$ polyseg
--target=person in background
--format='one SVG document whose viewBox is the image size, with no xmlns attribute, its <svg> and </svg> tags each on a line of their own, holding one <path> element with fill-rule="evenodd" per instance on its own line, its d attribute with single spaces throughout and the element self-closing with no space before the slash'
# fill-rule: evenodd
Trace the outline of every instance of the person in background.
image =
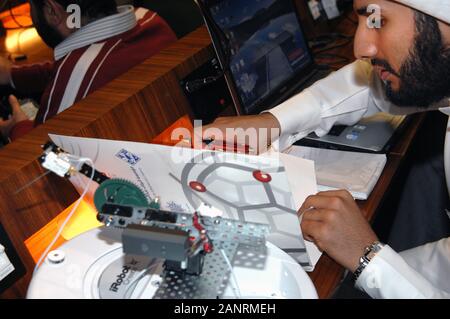
<svg viewBox="0 0 450 319">
<path fill-rule="evenodd" d="M 115 0 L 31 0 L 31 14 L 34 26 L 45 43 L 54 50 L 54 61 L 24 66 L 15 66 L 5 58 L 0 58 L 0 85 L 10 85 L 17 91 L 26 95 L 41 94 L 40 107 L 34 122 L 27 120 L 14 96 L 8 98 L 14 112 L 8 121 L 0 121 L 0 129 L 3 135 L 13 140 L 23 135 L 35 126 L 43 123 L 87 96 L 112 80 L 174 42 L 178 39 L 166 22 L 154 12 L 143 8 L 135 9 L 132 5 L 116 6 Z M 69 23 L 72 12 L 68 6 L 75 4 L 79 6 L 81 14 L 81 28 L 75 28 Z"/>
</svg>

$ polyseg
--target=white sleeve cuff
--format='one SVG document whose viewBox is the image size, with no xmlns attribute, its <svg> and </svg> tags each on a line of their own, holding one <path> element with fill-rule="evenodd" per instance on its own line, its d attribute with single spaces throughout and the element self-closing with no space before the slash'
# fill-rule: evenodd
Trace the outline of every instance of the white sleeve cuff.
<svg viewBox="0 0 450 319">
<path fill-rule="evenodd" d="M 277 147 L 281 151 L 292 145 L 294 143 L 315 130 L 320 125 L 321 119 L 321 109 L 320 104 L 311 92 L 307 89 L 274 108 L 268 111 L 269 112 L 276 117 L 280 124 L 281 132 Z"/>
<path fill-rule="evenodd" d="M 439 298 L 448 294 L 435 288 L 419 273 L 409 266 L 401 256 L 388 246 L 385 246 L 371 261 L 361 274 L 356 283 L 356 287 L 364 291 L 374 298 L 381 299 L 410 299 L 433 298 Z"/>
</svg>

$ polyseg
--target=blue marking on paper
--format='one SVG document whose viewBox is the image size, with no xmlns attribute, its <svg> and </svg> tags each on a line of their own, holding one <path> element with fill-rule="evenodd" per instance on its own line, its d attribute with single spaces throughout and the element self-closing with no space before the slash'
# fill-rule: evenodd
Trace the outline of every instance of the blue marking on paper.
<svg viewBox="0 0 450 319">
<path fill-rule="evenodd" d="M 171 201 L 167 203 L 167 207 L 170 212 L 184 213 L 186 212 L 184 208 L 179 204 L 173 201 Z"/>
<path fill-rule="evenodd" d="M 118 158 L 123 160 L 132 166 L 136 165 L 141 159 L 140 157 L 124 149 L 121 149 L 116 155 Z"/>
</svg>

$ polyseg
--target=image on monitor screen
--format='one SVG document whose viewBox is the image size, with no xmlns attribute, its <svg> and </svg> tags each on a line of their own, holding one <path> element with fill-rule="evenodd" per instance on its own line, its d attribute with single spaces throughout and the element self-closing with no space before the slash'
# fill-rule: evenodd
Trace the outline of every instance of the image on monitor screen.
<svg viewBox="0 0 450 319">
<path fill-rule="evenodd" d="M 211 16 L 215 23 L 221 30 L 227 39 L 229 55 L 229 69 L 233 78 L 242 106 L 249 111 L 272 92 L 282 85 L 310 63 L 312 59 L 307 49 L 307 45 L 300 27 L 293 3 L 289 0 L 224 0 L 216 3 L 209 8 Z"/>
</svg>

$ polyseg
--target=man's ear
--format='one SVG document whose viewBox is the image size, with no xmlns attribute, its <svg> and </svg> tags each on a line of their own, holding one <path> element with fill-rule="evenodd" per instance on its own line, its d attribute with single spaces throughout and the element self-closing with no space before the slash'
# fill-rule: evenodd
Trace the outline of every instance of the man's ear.
<svg viewBox="0 0 450 319">
<path fill-rule="evenodd" d="M 66 22 L 67 16 L 67 14 L 63 6 L 54 0 L 44 0 L 44 7 L 43 5 L 44 16 L 46 19 L 49 25 L 56 28 L 57 27 Z"/>
</svg>

